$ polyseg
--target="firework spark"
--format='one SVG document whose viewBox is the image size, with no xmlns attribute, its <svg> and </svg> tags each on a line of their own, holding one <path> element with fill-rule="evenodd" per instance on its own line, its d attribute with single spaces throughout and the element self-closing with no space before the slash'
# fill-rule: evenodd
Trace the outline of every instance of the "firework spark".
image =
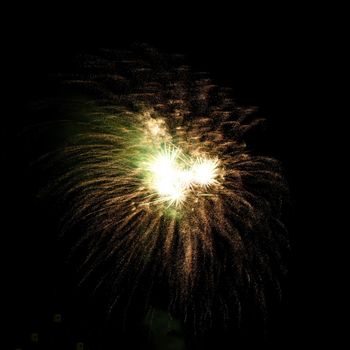
<svg viewBox="0 0 350 350">
<path fill-rule="evenodd" d="M 85 92 L 90 98 L 83 103 L 73 97 L 66 103 L 75 106 L 80 112 L 79 120 L 67 122 L 74 130 L 64 145 L 44 157 L 56 170 L 55 180 L 49 187 L 50 193 L 59 194 L 67 210 L 63 220 L 67 232 L 78 224 L 85 229 L 78 245 L 87 243 L 89 247 L 84 264 L 88 273 L 100 264 L 110 260 L 113 269 L 104 273 L 100 280 L 111 280 L 115 291 L 122 290 L 128 280 L 133 279 L 135 286 L 146 272 L 149 277 L 149 289 L 161 278 L 165 278 L 171 295 L 169 305 L 184 316 L 205 324 L 217 310 L 223 319 L 239 312 L 242 295 L 248 290 L 254 291 L 255 301 L 264 308 L 266 283 L 278 284 L 281 249 L 285 246 L 286 238 L 280 219 L 280 209 L 286 190 L 279 163 L 272 158 L 254 155 L 249 152 L 243 139 L 245 134 L 257 122 L 249 120 L 250 110 L 238 107 L 231 97 L 230 91 L 215 86 L 206 76 L 193 74 L 177 55 L 165 58 L 150 48 L 143 48 L 143 53 L 102 51 L 97 55 L 86 55 L 79 58 L 80 71 L 59 76 L 64 88 Z M 226 305 L 235 305 L 228 313 Z"/>
<path fill-rule="evenodd" d="M 186 159 L 185 155 L 182 154 L 181 150 L 175 148 L 172 145 L 168 146 L 165 143 L 165 148 L 160 151 L 145 167 L 150 173 L 150 180 L 147 185 L 157 193 L 162 200 L 169 202 L 169 207 L 173 204 L 179 206 L 185 199 L 190 190 L 194 191 L 196 187 L 201 187 L 206 188 L 218 182 L 216 179 L 218 171 L 218 161 L 210 159 L 200 158 L 195 159 L 195 161 L 190 158 Z"/>
</svg>

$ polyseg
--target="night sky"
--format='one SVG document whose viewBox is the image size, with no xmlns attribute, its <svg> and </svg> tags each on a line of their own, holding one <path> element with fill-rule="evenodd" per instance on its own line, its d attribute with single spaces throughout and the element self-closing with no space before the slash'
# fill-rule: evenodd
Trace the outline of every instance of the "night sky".
<svg viewBox="0 0 350 350">
<path fill-rule="evenodd" d="M 242 326 L 241 331 L 214 330 L 205 334 L 199 348 L 241 349 L 265 345 L 275 349 L 296 348 L 314 344 L 322 339 L 318 325 L 322 311 L 313 283 L 317 275 L 310 264 L 310 250 L 315 236 L 306 223 L 306 208 L 311 194 L 307 192 L 308 175 L 304 176 L 305 148 L 305 134 L 316 118 L 310 111 L 308 90 L 310 83 L 312 61 L 308 55 L 313 36 L 301 29 L 306 18 L 283 10 L 280 16 L 266 15 L 246 11 L 241 14 L 218 8 L 213 12 L 208 8 L 205 14 L 192 14 L 183 19 L 168 14 L 157 21 L 149 17 L 140 19 L 123 12 L 117 14 L 115 21 L 104 21 L 100 16 L 77 20 L 71 17 L 68 25 L 62 16 L 51 23 L 50 17 L 35 16 L 25 21 L 18 19 L 19 33 L 9 40 L 3 53 L 6 61 L 4 65 L 5 108 L 2 117 L 1 139 L 3 160 L 2 185 L 3 212 L 2 229 L 5 272 L 2 285 L 6 312 L 3 320 L 8 328 L 5 335 L 6 349 L 126 349 L 141 345 L 145 336 L 138 322 L 124 331 L 120 319 L 106 320 L 100 307 L 103 303 L 101 294 L 91 298 L 87 292 L 76 287 L 77 281 L 73 269 L 61 263 L 57 245 L 52 237 L 59 229 L 45 206 L 35 201 L 36 182 L 26 169 L 26 154 L 39 145 L 21 146 L 17 136 L 23 128 L 35 121 L 39 117 L 28 112 L 28 104 L 37 95 L 44 95 L 48 83 L 47 74 L 60 68 L 75 54 L 87 49 L 100 47 L 121 49 L 135 42 L 145 42 L 162 52 L 184 54 L 187 62 L 194 71 L 206 71 L 218 85 L 231 87 L 238 104 L 258 107 L 257 116 L 266 118 L 265 127 L 252 136 L 251 147 L 280 160 L 284 168 L 291 194 L 285 218 L 291 241 L 291 254 L 287 256 L 289 273 L 282 283 L 282 302 L 271 309 L 266 333 L 254 321 L 254 316 Z"/>
</svg>

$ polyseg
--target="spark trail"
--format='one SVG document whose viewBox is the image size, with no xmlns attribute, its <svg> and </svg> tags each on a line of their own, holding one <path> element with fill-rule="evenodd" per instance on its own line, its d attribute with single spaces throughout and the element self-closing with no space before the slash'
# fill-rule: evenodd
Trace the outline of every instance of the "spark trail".
<svg viewBox="0 0 350 350">
<path fill-rule="evenodd" d="M 68 118 L 63 124 L 72 126 L 73 131 L 62 146 L 42 157 L 41 161 L 55 169 L 55 179 L 45 190 L 58 196 L 65 205 L 64 230 L 69 233 L 77 226 L 84 227 L 84 233 L 77 241 L 77 245 L 88 244 L 88 253 L 83 262 L 88 275 L 98 266 L 109 261 L 113 267 L 100 276 L 101 281 L 108 281 L 117 294 L 132 280 L 133 288 L 137 288 L 138 281 L 148 275 L 150 294 L 159 279 L 166 279 L 170 293 L 169 308 L 201 325 L 207 325 L 214 312 L 224 318 L 239 314 L 242 296 L 251 291 L 258 306 L 264 309 L 266 285 L 270 284 L 278 288 L 278 280 L 283 268 L 281 253 L 287 245 L 286 233 L 280 219 L 280 209 L 287 192 L 279 163 L 274 158 L 251 154 L 244 141 L 244 134 L 258 122 L 250 117 L 251 110 L 237 106 L 229 90 L 215 86 L 205 74 L 193 74 L 179 56 L 163 56 L 148 46 L 131 51 L 102 50 L 90 55 L 83 55 L 78 58 L 76 71 L 61 74 L 58 80 L 63 89 L 85 94 L 84 104 L 74 97 L 67 98 L 65 103 L 79 109 L 79 118 Z"/>
</svg>

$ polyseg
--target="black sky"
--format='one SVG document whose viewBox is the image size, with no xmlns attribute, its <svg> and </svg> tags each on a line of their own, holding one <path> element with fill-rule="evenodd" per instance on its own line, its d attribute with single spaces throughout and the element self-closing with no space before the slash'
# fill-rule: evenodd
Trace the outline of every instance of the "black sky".
<svg viewBox="0 0 350 350">
<path fill-rule="evenodd" d="M 315 276 L 309 262 L 314 233 L 309 231 L 304 210 L 310 196 L 307 192 L 307 177 L 303 173 L 306 149 L 305 135 L 317 118 L 310 111 L 311 96 L 309 89 L 312 78 L 312 62 L 309 52 L 313 45 L 313 36 L 305 27 L 306 18 L 302 11 L 260 12 L 247 10 L 242 13 L 225 8 L 207 8 L 205 13 L 193 12 L 171 16 L 172 9 L 170 5 L 164 14 L 142 15 L 142 11 L 137 16 L 131 11 L 116 11 L 114 19 L 105 19 L 97 14 L 87 18 L 68 15 L 66 20 L 64 15 L 51 20 L 50 15 L 42 17 L 38 14 L 23 21 L 18 17 L 18 32 L 7 39 L 3 54 L 5 60 L 3 85 L 6 86 L 4 115 L 2 131 L 2 147 L 6 164 L 13 164 L 7 158 L 6 150 L 11 149 L 16 132 L 27 123 L 23 101 L 30 100 L 30 96 L 45 85 L 45 76 L 49 71 L 62 64 L 67 57 L 86 48 L 100 47 L 123 48 L 135 42 L 145 42 L 164 52 L 184 54 L 189 65 L 196 71 L 206 71 L 218 85 L 231 87 L 239 104 L 258 107 L 258 114 L 266 118 L 267 123 L 261 138 L 261 145 L 267 153 L 279 159 L 283 164 L 291 191 L 291 207 L 288 219 L 292 249 L 289 274 L 285 284 L 282 306 L 273 311 L 271 329 L 267 340 L 271 347 L 284 349 L 291 345 L 300 347 L 321 340 L 316 320 L 320 310 L 316 310 L 313 280 Z M 24 237 L 15 231 L 25 229 L 25 221 L 30 219 L 30 210 L 23 214 L 24 204 L 17 205 L 22 193 L 17 189 L 6 210 L 7 220 L 23 222 L 12 224 L 8 230 L 10 238 L 8 244 L 10 255 L 5 284 L 10 308 L 10 343 L 15 333 L 28 332 L 33 322 L 30 313 L 35 311 L 34 303 L 39 303 L 40 307 L 35 319 L 57 309 L 57 305 L 52 305 L 52 298 L 47 297 L 40 305 L 39 300 L 46 288 L 43 277 L 42 260 L 29 261 L 31 254 L 26 247 L 42 250 L 45 246 L 44 241 L 17 241 L 17 237 Z M 62 303 L 72 304 L 70 295 L 60 298 Z M 244 348 L 244 344 L 238 344 L 231 338 L 232 347 Z M 5 198 L 11 198 L 13 191 L 7 187 Z M 31 195 L 31 189 L 26 188 L 26 195 Z"/>
</svg>

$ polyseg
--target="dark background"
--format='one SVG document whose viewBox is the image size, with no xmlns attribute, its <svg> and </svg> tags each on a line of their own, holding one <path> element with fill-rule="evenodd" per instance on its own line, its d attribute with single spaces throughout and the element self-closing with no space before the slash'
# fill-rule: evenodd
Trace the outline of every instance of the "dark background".
<svg viewBox="0 0 350 350">
<path fill-rule="evenodd" d="M 309 228 L 307 211 L 313 197 L 309 190 L 310 180 L 306 154 L 313 151 L 307 147 L 312 143 L 309 132 L 317 117 L 313 112 L 314 97 L 311 92 L 314 70 L 313 47 L 317 39 L 317 29 L 306 25 L 310 18 L 301 10 L 282 9 L 277 13 L 246 10 L 241 12 L 223 8 L 207 8 L 205 13 L 187 13 L 186 7 L 177 15 L 173 14 L 171 5 L 164 15 L 154 13 L 135 16 L 131 10 L 116 12 L 115 18 L 105 20 L 99 13 L 89 18 L 57 15 L 54 21 L 51 15 L 17 18 L 19 32 L 7 40 L 3 55 L 4 112 L 2 117 L 3 197 L 4 201 L 3 222 L 5 269 L 3 288 L 5 292 L 4 303 L 6 307 L 5 322 L 8 327 L 6 334 L 9 349 L 40 347 L 40 343 L 56 341 L 58 349 L 74 349 L 76 343 L 81 341 L 94 349 L 116 348 L 128 349 L 138 335 L 137 330 L 129 330 L 125 336 L 114 330 L 112 325 L 99 323 L 102 318 L 97 303 L 81 296 L 74 286 L 74 273 L 52 262 L 56 258 L 48 248 L 52 243 L 43 233 L 50 229 L 50 218 L 40 218 L 42 208 L 35 206 L 32 199 L 36 187 L 18 159 L 14 159 L 23 149 L 18 146 L 16 136 L 23 127 L 31 123 L 32 116 L 26 114 L 26 103 L 37 90 L 45 90 L 46 74 L 76 52 L 93 47 L 123 48 L 134 42 L 145 42 L 164 52 L 184 54 L 194 71 L 206 71 L 218 85 L 231 87 L 239 104 L 258 107 L 258 115 L 266 118 L 267 124 L 259 139 L 260 149 L 282 162 L 291 191 L 291 205 L 286 218 L 291 240 L 291 252 L 288 277 L 284 280 L 282 303 L 271 312 L 268 330 L 263 342 L 255 325 L 243 330 L 244 335 L 214 333 L 208 335 L 208 348 L 224 348 L 224 341 L 230 343 L 226 347 L 240 349 L 263 345 L 280 349 L 310 345 L 323 342 L 326 334 L 321 333 L 327 306 L 318 295 L 315 283 L 318 276 L 313 258 L 317 233 Z M 52 322 L 55 314 L 62 314 L 62 322 Z M 39 343 L 30 339 L 32 333 L 39 333 Z"/>
</svg>

